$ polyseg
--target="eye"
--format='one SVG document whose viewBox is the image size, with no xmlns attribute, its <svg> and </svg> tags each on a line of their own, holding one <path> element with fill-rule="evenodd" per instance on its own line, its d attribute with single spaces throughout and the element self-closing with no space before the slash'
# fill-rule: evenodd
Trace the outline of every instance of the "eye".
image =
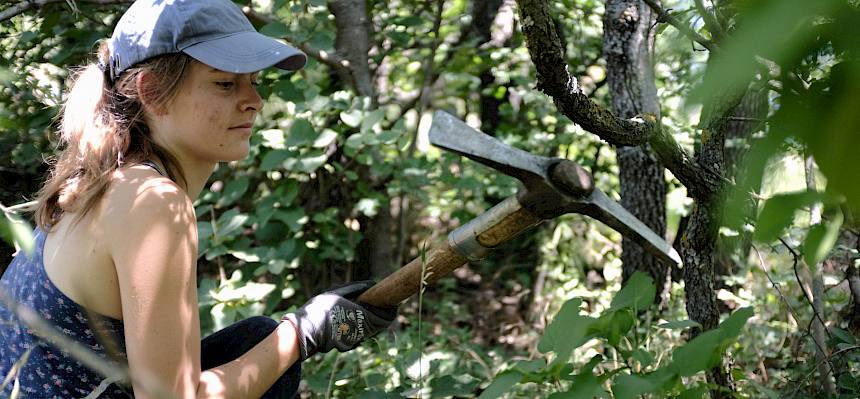
<svg viewBox="0 0 860 399">
<path fill-rule="evenodd" d="M 235 83 L 231 81 L 216 81 L 215 84 L 221 88 L 225 89 L 229 89 L 233 87 Z"/>
</svg>

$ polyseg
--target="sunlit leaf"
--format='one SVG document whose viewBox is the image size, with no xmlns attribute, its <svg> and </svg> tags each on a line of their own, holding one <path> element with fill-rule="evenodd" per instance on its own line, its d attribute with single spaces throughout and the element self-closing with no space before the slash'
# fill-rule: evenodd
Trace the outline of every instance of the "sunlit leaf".
<svg viewBox="0 0 860 399">
<path fill-rule="evenodd" d="M 686 319 L 688 320 L 682 320 L 669 322 L 657 325 L 657 327 L 669 329 L 678 329 L 697 328 L 701 328 L 701 324 L 692 320 Z"/>
<path fill-rule="evenodd" d="M 249 215 L 245 214 L 240 214 L 236 209 L 231 209 L 220 216 L 214 230 L 216 236 L 222 238 L 230 235 L 244 224 L 249 219 Z"/>
<path fill-rule="evenodd" d="M 658 388 L 652 382 L 644 378 L 635 375 L 625 374 L 620 374 L 615 378 L 615 382 L 611 387 L 616 399 L 634 399 L 646 393 L 655 391 Z"/>
<path fill-rule="evenodd" d="M 823 198 L 821 193 L 809 191 L 804 191 L 795 193 L 779 194 L 768 199 L 757 219 L 754 239 L 761 242 L 770 242 L 776 240 L 789 225 L 793 222 L 796 210 L 819 201 Z"/>
<path fill-rule="evenodd" d="M 842 212 L 837 210 L 833 213 L 832 217 L 812 227 L 808 233 L 803 244 L 803 253 L 804 259 L 808 266 L 813 268 L 827 256 L 839 238 L 840 229 L 844 218 Z"/>
<path fill-rule="evenodd" d="M 5 217 L 0 219 L 0 234 L 8 243 L 13 244 L 22 249 L 28 256 L 33 253 L 35 246 L 35 237 L 32 227 L 26 222 L 19 217 L 11 213 L 5 213 Z"/>
<path fill-rule="evenodd" d="M 565 302 L 550 324 L 546 328 L 538 344 L 538 350 L 543 353 L 551 352 L 555 352 L 556 356 L 554 363 L 565 362 L 570 358 L 571 351 L 586 342 L 590 325 L 595 322 L 595 319 L 585 316 L 579 314 L 582 301 L 578 297 Z"/>
<path fill-rule="evenodd" d="M 243 196 L 248 189 L 250 182 L 247 176 L 242 176 L 237 179 L 228 182 L 224 188 L 215 206 L 219 208 L 230 206 L 237 200 Z"/>
<path fill-rule="evenodd" d="M 521 372 L 515 371 L 506 371 L 496 376 L 496 377 L 490 385 L 483 391 L 479 397 L 479 399 L 491 399 L 498 398 L 505 394 L 522 379 L 523 375 Z"/>
<path fill-rule="evenodd" d="M 691 376 L 705 370 L 709 369 L 718 363 L 720 358 L 719 347 L 721 340 L 721 332 L 718 330 L 710 330 L 701 334 L 686 344 L 675 349 L 672 356 L 672 368 L 679 374 L 683 376 Z"/>
<path fill-rule="evenodd" d="M 645 272 L 638 271 L 633 274 L 619 293 L 612 299 L 610 310 L 615 310 L 628 308 L 638 310 L 643 310 L 649 308 L 653 303 L 656 291 L 653 281 Z"/>
<path fill-rule="evenodd" d="M 342 121 L 346 124 L 351 127 L 358 127 L 361 123 L 363 115 L 363 111 L 356 109 L 348 112 L 346 111 L 340 113 L 340 117 Z"/>
</svg>

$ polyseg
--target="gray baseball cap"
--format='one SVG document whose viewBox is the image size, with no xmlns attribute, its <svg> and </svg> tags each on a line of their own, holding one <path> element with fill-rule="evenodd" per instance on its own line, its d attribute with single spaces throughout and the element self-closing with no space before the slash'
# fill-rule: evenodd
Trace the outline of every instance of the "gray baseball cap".
<svg viewBox="0 0 860 399">
<path fill-rule="evenodd" d="M 142 61 L 163 54 L 182 52 L 207 65 L 223 71 L 235 73 L 250 73 L 273 66 L 288 70 L 297 70 L 305 65 L 307 58 L 302 52 L 288 45 L 257 32 L 236 4 L 229 0 L 138 0 L 133 3 L 120 19 L 109 42 L 110 58 L 109 67 L 112 81 L 128 68 Z"/>
</svg>

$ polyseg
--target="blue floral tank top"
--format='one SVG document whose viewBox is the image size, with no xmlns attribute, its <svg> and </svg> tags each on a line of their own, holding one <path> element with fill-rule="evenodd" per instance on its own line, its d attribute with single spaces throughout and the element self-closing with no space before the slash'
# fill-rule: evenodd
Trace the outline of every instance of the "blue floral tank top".
<svg viewBox="0 0 860 399">
<path fill-rule="evenodd" d="M 15 315 L 0 302 L 0 378 L 7 376 L 12 368 L 18 363 L 18 371 L 15 379 L 6 384 L 0 395 L 7 398 L 16 389 L 22 398 L 104 398 L 129 397 L 130 388 L 125 388 L 115 384 L 80 363 L 63 350 L 34 334 L 26 325 L 19 323 Z M 15 257 L 0 280 L 0 288 L 17 303 L 28 307 L 67 336 L 76 340 L 100 356 L 107 358 L 109 353 L 116 360 L 125 361 L 125 346 L 123 325 L 122 321 L 99 315 L 87 310 L 63 294 L 49 279 L 44 268 L 43 257 L 45 233 L 37 229 L 34 250 L 29 256 L 21 250 Z"/>
</svg>

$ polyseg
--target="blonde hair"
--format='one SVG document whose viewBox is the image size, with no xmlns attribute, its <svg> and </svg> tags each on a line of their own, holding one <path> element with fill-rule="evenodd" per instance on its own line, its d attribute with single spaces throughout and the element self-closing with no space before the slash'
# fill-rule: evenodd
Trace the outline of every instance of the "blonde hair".
<svg viewBox="0 0 860 399">
<path fill-rule="evenodd" d="M 36 212 L 36 223 L 47 232 L 66 213 L 76 213 L 76 221 L 92 210 L 110 186 L 112 174 L 120 167 L 153 159 L 161 161 L 169 178 L 180 184 L 185 185 L 183 172 L 175 157 L 153 142 L 143 117 L 142 98 L 158 107 L 167 106 L 177 93 L 191 58 L 183 53 L 166 54 L 144 61 L 126 70 L 113 83 L 99 65 L 109 65 L 109 51 L 106 43 L 102 43 L 96 54 L 99 62 L 90 64 L 74 72 L 60 118 L 60 154 L 49 161 L 51 168 L 48 179 L 38 194 L 38 208 Z M 144 72 L 150 73 L 155 79 L 142 90 L 138 90 L 137 77 Z"/>
</svg>

